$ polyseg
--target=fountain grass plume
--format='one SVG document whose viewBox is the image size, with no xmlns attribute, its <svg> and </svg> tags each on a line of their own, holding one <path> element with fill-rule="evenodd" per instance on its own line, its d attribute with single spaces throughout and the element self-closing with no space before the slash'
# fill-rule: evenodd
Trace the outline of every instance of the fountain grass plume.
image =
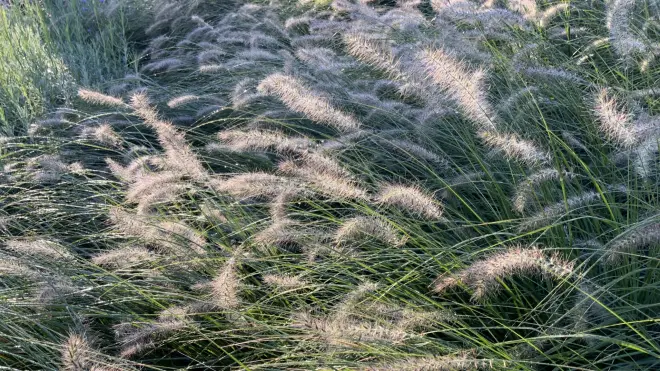
<svg viewBox="0 0 660 371">
<path fill-rule="evenodd" d="M 128 106 L 122 99 L 104 94 L 94 91 L 86 89 L 78 89 L 78 97 L 83 100 L 89 103 L 99 105 L 116 108 L 128 108 Z"/>
<path fill-rule="evenodd" d="M 487 98 L 484 83 L 486 71 L 479 69 L 472 71 L 468 69 L 466 65 L 443 49 L 426 49 L 416 57 L 424 66 L 425 70 L 432 82 L 441 88 L 463 111 L 482 130 L 495 130 L 498 119 L 493 108 Z"/>
<path fill-rule="evenodd" d="M 442 214 L 442 209 L 439 202 L 435 201 L 434 199 L 423 192 L 420 188 L 400 185 L 385 185 L 381 189 L 376 201 L 383 205 L 393 206 L 407 211 L 416 216 L 431 220 L 437 220 L 441 218 Z"/>
<path fill-rule="evenodd" d="M 435 291 L 442 294 L 459 285 L 465 285 L 473 291 L 472 298 L 475 301 L 481 301 L 493 295 L 499 291 L 502 279 L 518 274 L 540 274 L 560 279 L 570 277 L 574 272 L 574 263 L 563 258 L 553 253 L 548 253 L 536 247 L 515 246 L 499 253 L 494 254 L 485 259 L 476 262 L 461 271 L 440 276 L 435 283 L 434 287 Z"/>
<path fill-rule="evenodd" d="M 353 131 L 360 127 L 360 123 L 353 117 L 336 109 L 323 97 L 306 86 L 300 81 L 294 77 L 277 73 L 269 76 L 262 81 L 258 86 L 258 90 L 264 94 L 273 95 L 279 97 L 288 108 L 296 112 L 303 113 L 313 120 L 333 127 L 342 132 Z"/>
</svg>

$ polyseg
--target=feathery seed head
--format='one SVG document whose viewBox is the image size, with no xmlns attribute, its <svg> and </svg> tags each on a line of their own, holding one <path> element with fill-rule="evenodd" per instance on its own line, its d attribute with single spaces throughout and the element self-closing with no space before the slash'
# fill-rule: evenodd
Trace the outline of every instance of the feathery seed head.
<svg viewBox="0 0 660 371">
<path fill-rule="evenodd" d="M 122 138 L 115 132 L 110 124 L 106 123 L 95 127 L 89 128 L 85 128 L 81 134 L 84 137 L 92 138 L 94 140 L 102 144 L 112 147 L 119 147 L 122 142 Z"/>
<path fill-rule="evenodd" d="M 335 233 L 334 238 L 335 242 L 338 246 L 349 245 L 354 245 L 365 238 L 374 238 L 394 247 L 398 247 L 404 245 L 408 238 L 399 234 L 391 225 L 380 218 L 375 217 L 359 216 L 345 221 Z"/>
<path fill-rule="evenodd" d="M 495 130 L 497 119 L 493 109 L 487 99 L 484 86 L 485 72 L 481 70 L 471 71 L 461 62 L 442 49 L 426 50 L 418 55 L 418 59 L 422 62 L 432 81 L 443 90 L 457 103 L 467 116 L 475 122 L 483 130 Z"/>
<path fill-rule="evenodd" d="M 309 157 L 310 162 L 299 165 L 294 160 L 284 161 L 279 164 L 278 168 L 282 173 L 301 178 L 308 182 L 313 190 L 326 195 L 340 199 L 363 199 L 367 197 L 366 191 L 360 188 L 356 182 L 346 177 L 339 165 L 333 166 L 332 161 L 326 158 L 320 161 L 320 157 L 315 158 Z M 312 166 L 316 163 L 326 166 L 324 168 L 316 168 Z M 337 172 L 342 172 L 338 175 Z"/>
<path fill-rule="evenodd" d="M 408 140 L 396 139 L 391 139 L 389 140 L 384 140 L 383 143 L 397 150 L 402 152 L 408 156 L 413 156 L 419 159 L 437 163 L 444 165 L 446 164 L 446 160 L 445 160 L 439 155 L 427 149 L 420 145 L 415 143 Z"/>
<path fill-rule="evenodd" d="M 547 27 L 554 18 L 558 14 L 565 11 L 570 8 L 569 3 L 560 3 L 549 7 L 542 12 L 538 18 L 538 22 L 539 26 L 543 28 Z"/>
<path fill-rule="evenodd" d="M 601 130 L 608 138 L 624 148 L 631 148 L 637 141 L 633 127 L 632 118 L 630 114 L 621 109 L 621 105 L 615 99 L 611 98 L 607 89 L 603 88 L 598 91 L 595 97 L 594 108 L 595 113 L 599 121 Z"/>
<path fill-rule="evenodd" d="M 487 145 L 503 153 L 507 158 L 517 160 L 529 166 L 534 166 L 549 162 L 549 154 L 542 151 L 531 141 L 519 138 L 516 134 L 501 134 L 497 132 L 489 131 L 479 131 L 478 135 Z"/>
<path fill-rule="evenodd" d="M 132 96 L 131 104 L 136 114 L 144 120 L 146 125 L 155 130 L 159 141 L 165 152 L 166 157 L 165 162 L 166 167 L 181 174 L 197 180 L 206 178 L 208 174 L 199 160 L 186 141 L 184 134 L 168 122 L 160 120 L 156 111 L 150 104 L 146 94 L 142 93 L 137 93 Z"/>
<path fill-rule="evenodd" d="M 296 289 L 306 286 L 308 282 L 306 282 L 298 276 L 285 275 L 279 274 L 268 274 L 263 276 L 264 283 L 268 285 L 276 287 L 287 290 Z"/>
<path fill-rule="evenodd" d="M 306 115 L 311 119 L 331 126 L 341 131 L 352 131 L 358 129 L 360 124 L 355 118 L 336 109 L 324 98 L 321 95 L 305 86 L 294 77 L 277 73 L 269 76 L 262 81 L 258 86 L 258 90 L 264 94 L 270 95 L 274 95 L 280 98 L 289 109 Z"/>
<path fill-rule="evenodd" d="M 61 260 L 71 260 L 75 258 L 66 248 L 54 242 L 42 239 L 13 239 L 6 241 L 6 249 L 24 256 L 28 256 L 38 258 Z"/>
<path fill-rule="evenodd" d="M 549 168 L 547 169 L 542 169 L 531 175 L 518 185 L 516 188 L 515 194 L 513 198 L 513 207 L 516 212 L 521 213 L 523 212 L 529 199 L 538 185 L 544 182 L 552 180 L 558 180 L 562 176 L 566 179 L 571 179 L 578 175 L 569 171 L 560 172 L 553 168 Z"/>
<path fill-rule="evenodd" d="M 364 33 L 356 32 L 345 33 L 343 39 L 348 48 L 348 53 L 367 64 L 368 64 L 389 74 L 392 79 L 397 80 L 403 78 L 403 74 L 391 48 L 388 44 L 388 39 L 378 38 Z"/>
<path fill-rule="evenodd" d="M 158 223 L 157 228 L 163 233 L 163 237 L 159 242 L 174 251 L 182 250 L 183 251 L 193 251 L 197 254 L 202 255 L 206 253 L 205 247 L 207 242 L 205 238 L 192 228 L 182 222 L 177 222 L 166 221 Z"/>
<path fill-rule="evenodd" d="M 188 95 L 184 95 L 176 97 L 172 99 L 167 103 L 168 107 L 173 108 L 177 108 L 183 105 L 199 100 L 199 97 L 195 95 L 187 94 Z"/>
<path fill-rule="evenodd" d="M 93 356 L 95 352 L 84 335 L 73 333 L 71 333 L 61 348 L 61 360 L 64 370 L 69 371 L 83 371 L 90 370 L 94 363 Z"/>
<path fill-rule="evenodd" d="M 235 257 L 231 257 L 224 265 L 218 274 L 211 283 L 212 296 L 216 305 L 223 309 L 235 309 L 240 305 L 240 301 L 238 295 L 239 280 L 236 271 L 236 266 L 237 262 Z"/>
<path fill-rule="evenodd" d="M 435 284 L 435 292 L 442 293 L 462 283 L 473 290 L 472 300 L 480 301 L 497 292 L 499 288 L 501 280 L 516 274 L 543 274 L 560 279 L 569 276 L 573 273 L 573 262 L 568 261 L 556 255 L 549 255 L 545 252 L 535 247 L 525 247 L 517 246 L 491 256 L 485 259 L 476 262 L 455 274 L 440 276 Z"/>
<path fill-rule="evenodd" d="M 35 280 L 40 280 L 44 278 L 43 274 L 26 266 L 25 264 L 17 259 L 3 259 L 0 263 L 0 277 L 5 276 L 14 276 L 21 277 L 26 279 Z"/>
<path fill-rule="evenodd" d="M 527 218 L 519 227 L 520 231 L 527 231 L 545 225 L 554 218 L 558 218 L 565 213 L 571 212 L 575 209 L 601 200 L 601 196 L 599 192 L 588 191 L 581 194 L 569 198 L 565 201 L 560 201 L 554 204 L 547 206 L 539 212 Z"/>
<path fill-rule="evenodd" d="M 238 151 L 251 151 L 270 150 L 276 153 L 282 154 L 297 153 L 303 152 L 310 148 L 314 145 L 312 141 L 303 137 L 290 137 L 281 132 L 275 131 L 252 130 L 248 131 L 230 130 L 219 132 L 217 137 L 231 149 Z"/>
<path fill-rule="evenodd" d="M 377 197 L 377 201 L 384 205 L 396 206 L 418 216 L 433 220 L 439 219 L 442 215 L 442 210 L 434 199 L 423 192 L 417 187 L 411 187 L 400 185 L 386 185 L 381 190 Z"/>
<path fill-rule="evenodd" d="M 171 203 L 178 199 L 188 191 L 189 186 L 184 183 L 165 183 L 160 185 L 157 188 L 149 189 L 148 193 L 139 199 L 136 210 L 138 214 L 146 215 L 152 212 L 155 206 L 160 203 Z M 148 177 L 143 177 L 131 186 L 138 186 L 142 180 Z"/>
<path fill-rule="evenodd" d="M 660 223 L 653 223 L 636 228 L 632 228 L 623 235 L 618 237 L 606 245 L 605 254 L 609 263 L 619 263 L 624 255 L 634 253 L 640 248 L 652 244 L 656 244 L 660 242 Z"/>
<path fill-rule="evenodd" d="M 454 355 L 418 357 L 410 357 L 397 360 L 384 364 L 374 365 L 357 369 L 360 371 L 448 371 L 474 371 L 492 369 L 493 364 L 493 360 L 487 359 L 476 359 L 471 352 L 464 351 Z M 501 364 L 506 368 L 506 362 L 502 360 Z M 432 0 L 435 2 L 449 0 Z"/>
<path fill-rule="evenodd" d="M 204 64 L 199 66 L 198 71 L 203 74 L 214 74 L 227 71 L 227 69 L 224 65 L 220 64 Z"/>
<path fill-rule="evenodd" d="M 168 58 L 166 59 L 158 60 L 147 64 L 142 67 L 141 72 L 167 72 L 172 70 L 184 68 L 187 64 L 185 62 L 177 58 Z"/>
<path fill-rule="evenodd" d="M 292 249 L 296 248 L 299 246 L 304 246 L 308 243 L 314 242 L 320 237 L 313 230 L 307 231 L 303 229 L 301 224 L 291 220 L 285 219 L 276 221 L 267 228 L 254 235 L 253 242 L 259 247 L 267 247 L 274 246 Z"/>
<path fill-rule="evenodd" d="M 78 97 L 87 102 L 93 104 L 101 105 L 111 107 L 126 108 L 127 104 L 121 99 L 90 90 L 84 89 L 78 89 Z"/>
<path fill-rule="evenodd" d="M 272 220 L 276 223 L 283 221 L 288 220 L 288 212 L 287 208 L 291 202 L 302 195 L 302 190 L 298 189 L 292 189 L 284 191 L 274 198 L 270 205 L 270 213 Z"/>
<path fill-rule="evenodd" d="M 210 183 L 211 187 L 216 191 L 220 193 L 227 193 L 235 197 L 243 198 L 258 197 L 275 197 L 280 194 L 291 189 L 300 188 L 293 182 L 287 178 L 260 172 L 255 173 L 248 173 L 237 175 L 231 178 L 223 180 L 213 179 Z"/>
<path fill-rule="evenodd" d="M 330 346 L 336 346 L 343 347 L 350 346 L 354 343 L 369 342 L 385 342 L 399 344 L 411 337 L 413 335 L 399 329 L 387 327 L 367 322 L 358 322 L 345 319 L 337 320 L 332 318 L 320 317 L 316 317 L 307 312 L 294 315 L 292 327 L 308 330 L 316 332 L 320 340 Z"/>
<path fill-rule="evenodd" d="M 630 0 L 613 0 L 607 3 L 607 26 L 610 32 L 611 43 L 617 53 L 627 62 L 632 57 L 646 53 L 648 49 L 646 44 L 642 41 L 640 37 L 635 34 L 631 25 L 632 18 L 635 13 L 637 2 Z"/>
<path fill-rule="evenodd" d="M 534 19 L 537 15 L 537 11 L 536 0 L 507 0 L 507 7 L 511 10 L 519 13 L 523 15 L 527 19 Z"/>
<path fill-rule="evenodd" d="M 163 186 L 175 187 L 182 180 L 182 175 L 175 172 L 163 171 L 165 172 L 157 172 L 145 174 L 138 177 L 129 187 L 125 197 L 128 202 L 134 203 L 138 203 L 142 201 L 144 197 L 151 195 L 151 194 L 159 192 Z"/>
<path fill-rule="evenodd" d="M 125 247 L 104 252 L 92 257 L 92 262 L 99 266 L 115 269 L 127 268 L 141 264 L 151 262 L 155 260 L 157 256 L 144 247 L 134 246 L 136 247 Z"/>
</svg>

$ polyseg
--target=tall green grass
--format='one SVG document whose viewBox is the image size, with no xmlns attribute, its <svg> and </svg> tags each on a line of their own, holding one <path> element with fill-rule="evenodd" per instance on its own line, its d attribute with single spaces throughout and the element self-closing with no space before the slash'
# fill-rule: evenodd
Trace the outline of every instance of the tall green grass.
<svg viewBox="0 0 660 371">
<path fill-rule="evenodd" d="M 50 44 L 44 40 L 44 35 L 47 31 L 43 26 L 40 12 L 35 8 L 28 8 L 24 11 L 12 7 L 6 10 L 3 6 L 0 10 L 0 119 L 3 135 L 12 135 L 17 131 L 24 130 L 32 119 L 44 114 L 46 109 L 65 102 L 73 91 L 72 80 L 66 66 Z"/>
<path fill-rule="evenodd" d="M 58 0 L 28 1 L 18 0 L 12 6 L 0 8 L 1 19 L 2 55 L 0 63 L 0 77 L 2 81 L 2 122 L 4 135 L 23 134 L 31 123 L 56 107 L 70 104 L 78 86 L 102 87 L 130 72 L 137 56 L 135 50 L 144 35 L 139 32 L 142 22 L 152 16 L 152 4 L 145 2 L 117 1 L 113 2 L 97 1 L 64 1 Z"/>
</svg>

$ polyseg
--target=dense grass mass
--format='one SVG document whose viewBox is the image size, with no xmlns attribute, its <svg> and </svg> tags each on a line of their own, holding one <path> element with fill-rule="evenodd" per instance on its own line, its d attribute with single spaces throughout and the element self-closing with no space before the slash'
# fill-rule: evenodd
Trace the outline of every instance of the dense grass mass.
<svg viewBox="0 0 660 371">
<path fill-rule="evenodd" d="M 659 157 L 660 3 L 655 0 L 562 1 L 530 0 L 302 0 L 16 1 L 0 13 L 0 368 L 27 370 L 660 370 L 660 270 Z"/>
</svg>

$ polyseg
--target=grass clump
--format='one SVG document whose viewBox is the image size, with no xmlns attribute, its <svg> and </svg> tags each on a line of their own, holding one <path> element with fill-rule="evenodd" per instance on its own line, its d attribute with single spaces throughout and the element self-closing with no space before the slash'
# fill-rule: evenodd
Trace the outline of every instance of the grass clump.
<svg viewBox="0 0 660 371">
<path fill-rule="evenodd" d="M 653 88 L 659 72 L 652 51 L 658 39 L 655 21 L 660 11 L 653 2 L 416 1 L 330 1 L 319 7 L 307 1 L 222 3 L 211 1 L 162 2 L 143 23 L 127 22 L 124 27 L 141 28 L 141 58 L 130 73 L 96 87 L 80 86 L 76 99 L 32 125 L 25 136 L 3 139 L 1 224 L 0 365 L 14 369 L 441 370 L 599 370 L 654 369 L 660 366 L 658 231 L 658 108 Z"/>
</svg>

